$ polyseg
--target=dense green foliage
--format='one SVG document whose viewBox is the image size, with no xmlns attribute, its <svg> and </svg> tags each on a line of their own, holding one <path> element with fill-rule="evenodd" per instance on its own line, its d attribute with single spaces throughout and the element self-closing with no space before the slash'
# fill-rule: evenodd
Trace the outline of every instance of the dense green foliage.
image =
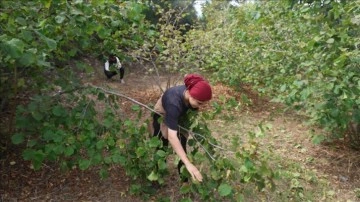
<svg viewBox="0 0 360 202">
<path fill-rule="evenodd" d="M 360 85 L 359 52 L 360 32 L 359 27 L 360 1 L 300 1 L 298 5 L 291 1 L 262 1 L 245 4 L 237 8 L 227 6 L 221 1 L 212 1 L 214 2 L 205 8 L 206 30 L 195 30 L 189 39 L 199 54 L 193 57 L 202 62 L 201 66 L 216 72 L 218 79 L 234 86 L 240 86 L 245 83 L 250 84 L 261 94 L 265 94 L 279 101 L 306 112 L 313 123 L 320 125 L 332 132 L 333 137 L 348 137 L 355 147 L 359 147 L 360 103 Z M 323 140 L 325 136 L 320 135 L 314 136 L 315 143 Z"/>
<path fill-rule="evenodd" d="M 197 20 L 196 16 L 196 12 L 194 6 L 194 0 L 174 0 L 170 1 L 158 0 L 145 0 L 146 7 L 144 10 L 144 14 L 146 15 L 146 19 L 155 25 L 159 23 L 160 23 L 160 19 L 162 18 L 162 14 L 163 14 L 173 9 L 177 10 L 178 14 L 182 15 L 182 16 L 179 23 L 176 24 L 179 26 L 184 25 L 188 28 L 185 30 L 189 30 L 192 25 L 194 25 Z M 177 22 L 173 18 L 172 20 L 167 23 Z M 176 14 L 172 17 L 176 18 Z"/>
<path fill-rule="evenodd" d="M 22 155 L 24 159 L 30 161 L 35 170 L 41 169 L 44 164 L 51 162 L 65 170 L 78 168 L 83 171 L 93 166 L 101 166 L 100 175 L 106 178 L 109 166 L 120 165 L 133 180 L 130 192 L 136 194 L 154 192 L 152 183 L 156 182 L 161 185 L 168 174 L 165 159 L 172 152 L 158 149 L 162 145 L 159 139 L 150 137 L 143 119 L 143 110 L 135 104 L 132 109 L 137 118 L 131 119 L 121 116 L 124 109 L 119 108 L 120 96 L 115 93 L 83 84 L 80 76 L 90 74 L 94 69 L 81 61 L 83 57 L 102 59 L 110 53 L 115 53 L 122 59 L 134 59 L 153 62 L 153 69 L 173 72 L 182 69 L 189 61 L 186 54 L 190 49 L 189 44 L 183 44 L 185 38 L 183 34 L 190 28 L 186 23 L 186 18 L 194 14 L 192 9 L 187 15 L 184 9 L 169 7 L 158 20 L 157 25 L 152 25 L 145 20 L 146 5 L 139 1 L 94 1 L 90 3 L 80 0 L 68 2 L 62 1 L 42 0 L 44 1 L 1 1 L 1 33 L 0 37 L 1 87 L 2 110 L 8 110 L 13 114 L 16 110 L 15 123 L 16 129 L 12 128 L 13 123 L 9 123 L 8 136 L 3 138 L 23 149 Z M 220 105 L 215 105 L 216 110 L 214 114 L 193 116 L 191 125 L 186 126 L 194 132 L 194 139 L 188 141 L 193 150 L 188 154 L 195 163 L 206 168 L 202 171 L 209 174 L 203 184 L 192 183 L 183 186 L 180 192 L 188 199 L 195 197 L 205 200 L 220 200 L 226 198 L 243 197 L 238 183 L 254 183 L 259 190 L 269 187 L 275 188 L 272 179 L 275 175 L 263 158 L 254 139 L 255 134 L 250 133 L 251 141 L 243 147 L 239 138 L 233 140 L 232 151 L 234 155 L 230 157 L 224 152 L 215 148 L 217 143 L 206 126 L 204 117 L 210 118 L 222 110 Z M 29 95 L 21 100 L 18 98 L 23 94 Z M 8 105 L 16 108 L 7 109 Z M 186 169 L 182 174 L 187 176 Z"/>
<path fill-rule="evenodd" d="M 116 1 L 108 0 L 87 2 L 82 0 L 72 1 L 49 0 L 33 1 L 4 1 L 0 2 L 0 17 L 1 29 L 0 36 L 1 110 L 9 110 L 12 115 L 16 113 L 15 124 L 10 117 L 8 135 L 3 139 L 9 139 L 20 148 L 24 148 L 23 158 L 32 162 L 34 169 L 40 169 L 44 163 L 53 162 L 65 169 L 74 168 L 85 170 L 93 166 L 101 166 L 100 176 L 107 177 L 108 166 L 120 165 L 133 180 L 130 193 L 152 193 L 152 183 L 163 184 L 167 173 L 166 158 L 173 150 L 158 150 L 162 142 L 149 136 L 143 116 L 144 112 L 137 104 L 132 107 L 133 119 L 121 116 L 122 110 L 118 103 L 122 97 L 116 93 L 82 84 L 81 76 L 92 72 L 93 68 L 81 62 L 81 58 L 88 57 L 102 59 L 110 53 L 115 53 L 122 59 L 132 59 L 153 64 L 147 71 L 185 72 L 207 70 L 216 74 L 214 78 L 235 87 L 239 87 L 243 84 L 250 84 L 261 93 L 272 97 L 276 100 L 306 111 L 312 121 L 334 131 L 333 135 L 342 136 L 348 130 L 355 147 L 360 145 L 358 125 L 360 121 L 359 97 L 360 93 L 359 50 L 360 1 L 311 1 L 296 3 L 292 1 L 263 1 L 243 4 L 239 7 L 229 6 L 227 1 L 214 0 L 205 7 L 200 29 L 188 30 L 194 21 L 193 1 L 186 1 L 190 7 L 176 6 L 181 1 L 172 1 L 168 8 L 165 1 Z M 191 149 L 188 156 L 206 173 L 204 182 L 186 184 L 180 189 L 185 201 L 198 197 L 202 200 L 219 201 L 225 199 L 242 201 L 244 192 L 239 183 L 251 183 L 260 190 L 274 187 L 275 172 L 268 166 L 266 154 L 259 150 L 257 139 L 264 135 L 266 131 L 248 132 L 246 144 L 238 137 L 231 138 L 231 144 L 225 150 L 212 136 L 205 122 L 233 105 L 233 99 L 222 103 L 213 103 L 213 112 L 190 115 L 192 121 L 184 127 L 192 131 L 193 137 L 189 142 Z M 29 99 L 20 100 L 23 94 L 28 95 Z M 181 175 L 188 175 L 184 169 Z M 319 140 L 319 136 L 315 136 L 313 140 Z M 152 11 L 148 5 L 155 6 Z"/>
<path fill-rule="evenodd" d="M 49 85 L 48 81 L 51 80 L 64 91 L 77 87 L 79 81 L 74 76 L 75 72 L 84 72 L 93 70 L 78 62 L 74 66 L 69 66 L 70 61 L 83 56 L 104 58 L 109 52 L 117 53 L 122 59 L 126 56 L 120 48 L 132 49 L 140 46 L 151 31 L 144 21 L 144 16 L 140 15 L 143 5 L 129 1 L 113 5 L 113 1 L 99 2 L 95 1 L 91 4 L 85 4 L 81 1 L 68 2 L 64 1 L 1 1 L 1 41 L 0 48 L 1 52 L 0 59 L 1 63 L 2 85 L 0 91 L 2 95 L 2 103 L 7 102 L 23 90 L 32 90 L 37 92 L 41 89 L 43 94 L 53 91 L 54 85 Z"/>
</svg>

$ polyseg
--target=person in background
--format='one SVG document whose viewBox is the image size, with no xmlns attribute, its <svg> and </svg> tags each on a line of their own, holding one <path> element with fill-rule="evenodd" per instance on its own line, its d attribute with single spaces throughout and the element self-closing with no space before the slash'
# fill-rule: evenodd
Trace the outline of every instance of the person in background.
<svg viewBox="0 0 360 202">
<path fill-rule="evenodd" d="M 180 159 L 178 166 L 179 173 L 182 166 L 184 165 L 194 180 L 201 182 L 203 177 L 200 172 L 187 157 L 186 150 L 187 138 L 188 134 L 178 134 L 178 124 L 180 119 L 185 118 L 187 110 L 196 110 L 200 108 L 212 98 L 212 89 L 208 82 L 201 76 L 197 74 L 190 74 L 184 77 L 184 85 L 175 86 L 167 89 L 157 102 L 154 108 L 153 121 L 152 127 L 153 131 L 153 135 L 158 137 L 163 141 L 163 146 L 167 147 L 169 142 Z M 162 115 L 164 118 L 162 122 L 159 119 Z M 187 179 L 183 180 L 187 182 Z"/>
<path fill-rule="evenodd" d="M 125 71 L 124 68 L 120 62 L 119 58 L 116 56 L 112 54 L 113 55 L 110 55 L 108 59 L 105 63 L 104 68 L 104 72 L 107 78 L 110 79 L 114 76 L 118 74 L 118 71 L 120 74 L 120 81 L 121 83 L 125 83 L 123 77 L 124 79 L 124 75 Z"/>
</svg>

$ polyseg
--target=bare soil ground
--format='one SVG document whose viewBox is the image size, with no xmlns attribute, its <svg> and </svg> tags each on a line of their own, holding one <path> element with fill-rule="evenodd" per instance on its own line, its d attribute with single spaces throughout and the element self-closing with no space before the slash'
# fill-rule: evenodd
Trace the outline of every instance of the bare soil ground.
<svg viewBox="0 0 360 202">
<path fill-rule="evenodd" d="M 259 97 L 246 86 L 241 92 L 236 92 L 221 84 L 214 84 L 214 101 L 218 101 L 221 96 L 229 97 L 234 95 L 240 102 L 242 93 L 251 100 L 253 104 L 243 105 L 241 109 L 232 113 L 236 121 L 227 121 L 223 119 L 213 120 L 210 124 L 215 136 L 221 140 L 222 134 L 242 135 L 249 130 L 255 130 L 260 122 L 271 124 L 267 136 L 262 142 L 264 147 L 271 148 L 275 154 L 284 160 L 300 165 L 301 169 L 315 173 L 316 177 L 324 181 L 327 187 L 324 191 L 323 197 L 314 198 L 313 201 L 360 201 L 358 190 L 360 186 L 360 153 L 347 148 L 345 144 L 341 142 L 325 145 L 313 145 L 310 135 L 316 133 L 318 129 L 308 126 L 302 122 L 304 118 L 291 112 L 282 112 L 282 106 L 271 103 L 267 100 Z M 2 141 L 2 150 L 0 162 L 1 166 L 0 187 L 0 201 L 144 201 L 144 198 L 130 195 L 129 190 L 130 179 L 126 176 L 121 167 L 115 166 L 111 168 L 107 179 L 101 180 L 98 174 L 98 167 L 85 171 L 81 171 L 77 169 L 71 170 L 65 173 L 60 171 L 56 165 L 46 164 L 42 170 L 36 172 L 30 168 L 29 162 L 22 160 L 20 152 L 6 141 Z M 102 87 L 107 86 L 114 90 L 145 104 L 154 103 L 161 94 L 153 76 L 145 74 L 142 68 L 133 66 L 126 69 L 125 84 L 121 84 L 116 76 L 111 80 L 107 80 L 103 74 L 101 68 L 97 69 L 96 75 L 85 79 L 89 83 Z M 165 186 L 159 190 L 159 195 L 170 197 L 172 201 L 178 201 L 180 197 L 179 190 L 180 185 L 174 165 L 170 176 Z M 168 75 L 160 77 L 162 85 L 166 86 Z M 179 74 L 170 75 L 173 81 L 178 81 Z M 304 184 L 304 191 L 311 190 L 311 184 Z M 101 67 L 102 65 L 95 61 L 90 61 L 94 66 Z M 2 127 L 6 126 L 2 120 Z M 287 201 L 297 201 L 291 199 Z M 269 201 L 273 201 L 270 197 Z"/>
</svg>

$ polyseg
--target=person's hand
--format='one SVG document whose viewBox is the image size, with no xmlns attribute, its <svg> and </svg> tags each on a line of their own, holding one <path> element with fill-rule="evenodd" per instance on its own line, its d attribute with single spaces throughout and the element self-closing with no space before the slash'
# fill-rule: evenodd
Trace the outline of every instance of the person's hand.
<svg viewBox="0 0 360 202">
<path fill-rule="evenodd" d="M 186 166 L 187 169 L 190 174 L 191 174 L 192 178 L 200 182 L 202 182 L 203 177 L 202 176 L 200 172 L 192 163 L 188 163 Z"/>
</svg>

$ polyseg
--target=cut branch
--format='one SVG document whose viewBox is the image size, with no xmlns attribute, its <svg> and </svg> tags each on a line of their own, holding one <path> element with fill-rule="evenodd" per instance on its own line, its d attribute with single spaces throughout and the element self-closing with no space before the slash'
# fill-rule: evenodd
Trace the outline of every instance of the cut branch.
<svg viewBox="0 0 360 202">
<path fill-rule="evenodd" d="M 105 93 L 114 95 L 122 97 L 143 107 L 149 110 L 162 116 L 162 115 L 158 113 L 150 107 L 138 101 L 123 94 L 109 90 L 103 88 L 98 86 L 93 85 L 89 85 L 92 87 L 100 90 L 104 92 Z M 194 139 L 202 148 L 212 160 L 216 160 L 215 159 L 211 154 L 200 142 L 195 136 L 195 135 L 199 136 L 204 139 L 206 139 L 204 136 L 193 132 L 179 125 L 179 129 L 180 127 L 183 131 L 184 130 L 190 134 Z M 210 145 L 219 149 L 225 150 L 227 150 L 223 148 L 208 141 Z"/>
</svg>

